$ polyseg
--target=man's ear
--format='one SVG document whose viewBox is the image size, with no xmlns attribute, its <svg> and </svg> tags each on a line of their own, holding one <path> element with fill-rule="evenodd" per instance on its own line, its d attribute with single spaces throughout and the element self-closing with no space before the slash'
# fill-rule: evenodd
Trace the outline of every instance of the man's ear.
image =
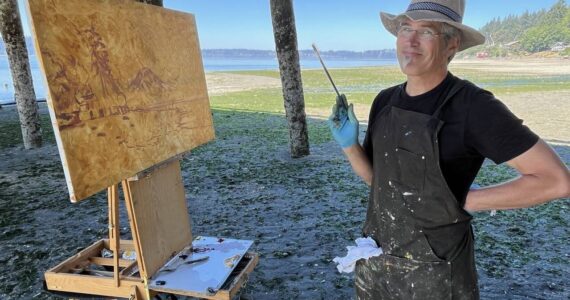
<svg viewBox="0 0 570 300">
<path fill-rule="evenodd" d="M 450 39 L 447 44 L 447 56 L 448 58 L 447 63 L 449 64 L 457 52 L 458 52 L 460 44 L 460 39 L 459 37 L 455 37 L 451 39 Z"/>
<path fill-rule="evenodd" d="M 455 54 L 458 52 L 460 44 L 460 37 L 453 37 L 455 38 L 451 38 L 448 43 L 448 51 L 452 51 L 453 54 Z"/>
</svg>

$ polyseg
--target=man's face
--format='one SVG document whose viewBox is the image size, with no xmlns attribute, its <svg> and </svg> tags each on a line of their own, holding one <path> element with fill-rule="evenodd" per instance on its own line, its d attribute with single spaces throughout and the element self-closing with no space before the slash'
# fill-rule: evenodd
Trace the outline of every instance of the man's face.
<svg viewBox="0 0 570 300">
<path fill-rule="evenodd" d="M 451 40 L 447 46 L 441 31 L 441 24 L 434 22 L 404 20 L 400 25 L 405 28 L 399 32 L 397 36 L 397 56 L 402 72 L 408 76 L 425 76 L 440 71 L 447 72 L 447 62 L 448 58 L 457 48 L 455 40 Z M 435 34 L 431 38 L 429 33 Z"/>
</svg>

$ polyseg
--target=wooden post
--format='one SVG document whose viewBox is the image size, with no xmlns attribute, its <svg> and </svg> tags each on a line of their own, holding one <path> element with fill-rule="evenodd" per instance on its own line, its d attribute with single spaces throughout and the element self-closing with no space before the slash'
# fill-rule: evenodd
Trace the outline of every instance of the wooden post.
<svg viewBox="0 0 570 300">
<path fill-rule="evenodd" d="M 2 0 L 0 3 L 0 32 L 4 41 L 8 57 L 15 90 L 15 99 L 19 116 L 24 145 L 26 149 L 37 148 L 42 146 L 42 133 L 39 120 L 38 105 L 36 101 L 36 96 L 34 91 L 27 50 L 17 2 L 16 0 Z"/>
<path fill-rule="evenodd" d="M 302 157 L 310 154 L 303 91 L 300 67 L 293 7 L 292 0 L 270 0 L 273 29 L 282 85 L 286 117 L 288 121 L 290 140 L 291 156 L 294 158 Z"/>
</svg>

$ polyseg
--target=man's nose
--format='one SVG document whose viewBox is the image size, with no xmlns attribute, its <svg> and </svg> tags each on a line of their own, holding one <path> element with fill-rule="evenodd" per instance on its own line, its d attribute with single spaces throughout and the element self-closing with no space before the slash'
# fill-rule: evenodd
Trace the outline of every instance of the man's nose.
<svg viewBox="0 0 570 300">
<path fill-rule="evenodd" d="M 419 34 L 417 30 L 414 30 L 410 32 L 410 36 L 407 38 L 411 41 L 419 41 Z"/>
<path fill-rule="evenodd" d="M 410 35 L 406 40 L 412 45 L 418 45 L 420 42 L 418 31 L 413 30 L 410 34 Z"/>
</svg>

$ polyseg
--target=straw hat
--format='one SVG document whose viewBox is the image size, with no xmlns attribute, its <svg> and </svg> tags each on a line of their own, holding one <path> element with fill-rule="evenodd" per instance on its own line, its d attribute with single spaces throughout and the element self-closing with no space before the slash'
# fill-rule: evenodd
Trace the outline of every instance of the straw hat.
<svg viewBox="0 0 570 300">
<path fill-rule="evenodd" d="M 485 37 L 478 31 L 468 26 L 462 24 L 465 7 L 465 0 L 434 0 L 430 1 L 422 0 L 412 0 L 406 11 L 399 15 L 394 15 L 383 12 L 379 13 L 383 24 L 388 31 L 397 37 L 398 27 L 403 18 L 407 17 L 415 21 L 424 21 L 441 22 L 446 23 L 458 29 L 461 33 L 461 43 L 458 52 L 474 46 L 485 43 Z"/>
</svg>

